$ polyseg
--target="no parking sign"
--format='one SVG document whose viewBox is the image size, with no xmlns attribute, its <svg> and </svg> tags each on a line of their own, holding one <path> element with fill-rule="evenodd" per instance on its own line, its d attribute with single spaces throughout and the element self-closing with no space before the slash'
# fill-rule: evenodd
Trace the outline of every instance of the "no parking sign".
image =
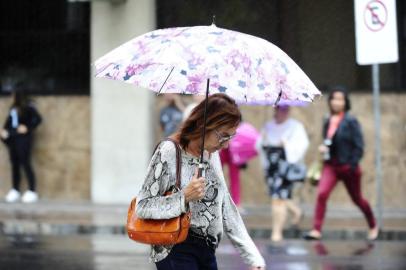
<svg viewBox="0 0 406 270">
<path fill-rule="evenodd" d="M 359 65 L 365 65 L 398 62 L 398 46 L 397 31 L 396 8 L 396 0 L 354 0 L 355 20 L 356 46 L 356 60 Z"/>
</svg>

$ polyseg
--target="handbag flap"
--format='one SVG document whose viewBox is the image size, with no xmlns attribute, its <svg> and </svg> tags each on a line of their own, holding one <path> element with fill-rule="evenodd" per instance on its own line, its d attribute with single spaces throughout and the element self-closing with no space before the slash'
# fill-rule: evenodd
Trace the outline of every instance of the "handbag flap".
<svg viewBox="0 0 406 270">
<path fill-rule="evenodd" d="M 131 202 L 128 210 L 127 221 L 127 225 L 126 227 L 128 232 L 136 233 L 138 235 L 143 235 L 144 232 L 146 236 L 147 234 L 173 233 L 179 233 L 182 228 L 186 228 L 186 233 L 190 225 L 191 213 L 189 212 L 180 215 L 180 216 L 169 219 L 142 219 L 137 216 L 136 211 L 136 197 Z M 181 173 L 181 151 L 179 146 L 174 140 L 170 139 L 165 140 L 171 141 L 175 144 L 176 150 L 176 179 L 175 186 L 179 191 L 181 187 L 180 183 Z M 166 196 L 172 193 L 168 190 L 165 194 Z M 148 240 L 148 237 L 144 238 Z M 149 242 L 145 241 L 144 243 Z"/>
<path fill-rule="evenodd" d="M 137 217 L 136 212 L 136 198 L 134 198 L 131 203 L 131 205 L 128 211 L 127 228 L 128 231 L 140 232 L 169 233 L 179 231 L 181 226 L 181 217 L 176 217 L 169 219 L 158 220 L 152 219 L 141 219 Z"/>
</svg>

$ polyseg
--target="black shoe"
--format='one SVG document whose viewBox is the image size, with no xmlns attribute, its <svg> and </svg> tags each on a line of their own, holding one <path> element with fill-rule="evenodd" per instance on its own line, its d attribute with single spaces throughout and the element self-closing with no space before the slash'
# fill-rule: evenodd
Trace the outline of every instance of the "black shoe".
<svg viewBox="0 0 406 270">
<path fill-rule="evenodd" d="M 316 237 L 312 235 L 308 232 L 306 234 L 305 232 L 302 236 L 303 239 L 311 241 L 316 241 L 321 240 L 321 237 Z"/>
</svg>

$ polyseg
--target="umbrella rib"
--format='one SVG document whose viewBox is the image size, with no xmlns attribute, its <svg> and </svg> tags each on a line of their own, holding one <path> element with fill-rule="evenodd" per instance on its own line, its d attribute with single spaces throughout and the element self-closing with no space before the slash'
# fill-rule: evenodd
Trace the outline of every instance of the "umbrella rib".
<svg viewBox="0 0 406 270">
<path fill-rule="evenodd" d="M 282 96 L 282 91 L 281 89 L 276 100 L 274 104 L 274 106 L 275 108 L 278 104 Z"/>
<path fill-rule="evenodd" d="M 171 70 L 167 76 L 164 82 L 160 88 L 158 92 L 158 96 L 160 94 L 164 86 L 172 73 L 174 69 L 174 65 Z"/>
</svg>

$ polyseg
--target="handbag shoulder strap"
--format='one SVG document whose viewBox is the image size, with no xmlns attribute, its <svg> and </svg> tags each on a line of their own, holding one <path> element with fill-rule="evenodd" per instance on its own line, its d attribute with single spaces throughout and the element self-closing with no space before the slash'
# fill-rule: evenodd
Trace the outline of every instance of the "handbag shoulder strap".
<svg viewBox="0 0 406 270">
<path fill-rule="evenodd" d="M 179 144 L 174 140 L 170 138 L 165 138 L 157 144 L 153 152 L 154 154 L 160 144 L 165 141 L 169 141 L 173 143 L 175 145 L 176 153 L 176 184 L 175 182 L 176 187 L 180 190 L 181 186 L 181 150 Z"/>
</svg>

